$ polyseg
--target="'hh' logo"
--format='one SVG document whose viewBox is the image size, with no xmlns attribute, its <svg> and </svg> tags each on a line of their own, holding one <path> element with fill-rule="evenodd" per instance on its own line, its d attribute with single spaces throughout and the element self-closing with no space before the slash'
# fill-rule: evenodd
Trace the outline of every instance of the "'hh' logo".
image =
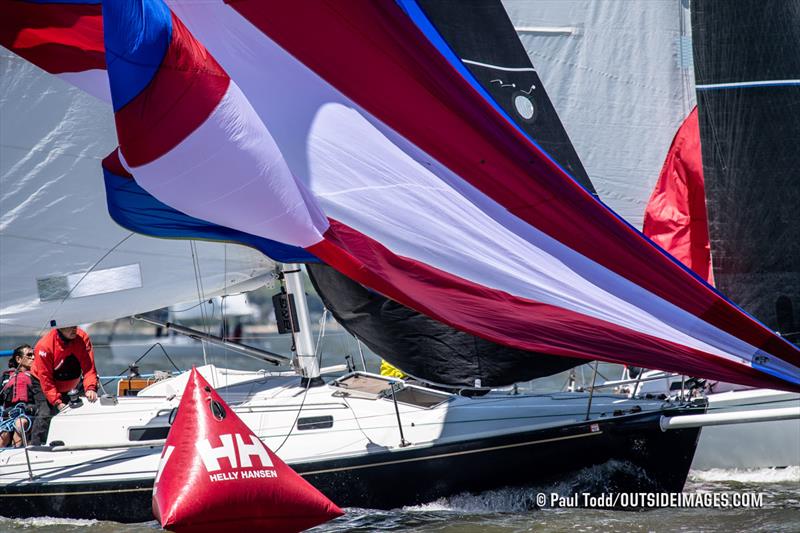
<svg viewBox="0 0 800 533">
<path fill-rule="evenodd" d="M 226 458 L 232 468 L 248 468 L 253 466 L 251 458 L 256 456 L 263 467 L 272 467 L 273 465 L 266 448 L 254 434 L 249 436 L 250 443 L 246 444 L 241 434 L 224 434 L 220 435 L 221 446 L 213 448 L 207 439 L 196 442 L 196 448 L 206 468 L 209 473 L 221 470 L 219 459 Z M 234 435 L 236 443 L 234 445 Z"/>
</svg>

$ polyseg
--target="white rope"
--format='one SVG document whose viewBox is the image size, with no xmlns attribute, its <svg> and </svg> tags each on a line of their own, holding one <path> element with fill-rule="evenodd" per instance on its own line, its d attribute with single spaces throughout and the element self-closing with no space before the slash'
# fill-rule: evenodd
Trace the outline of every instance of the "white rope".
<svg viewBox="0 0 800 533">
<path fill-rule="evenodd" d="M 202 305 L 205 300 L 203 287 L 202 286 L 201 274 L 199 264 L 199 258 L 196 252 L 196 244 L 194 240 L 189 240 L 195 277 L 198 300 L 200 304 L 201 319 L 206 334 L 210 334 L 205 310 Z M 206 343 L 201 340 L 201 345 L 203 353 L 203 357 L 204 365 L 208 365 L 208 360 L 206 347 Z M 212 387 L 216 388 L 216 379 L 215 372 L 211 374 Z"/>
<path fill-rule="evenodd" d="M 74 286 L 70 288 L 67 294 L 61 299 L 56 307 L 52 312 L 40 330 L 36 338 L 40 338 L 43 335 L 45 331 L 51 327 L 50 324 L 63 303 L 69 298 L 72 293 L 85 278 L 90 273 L 107 257 L 126 241 L 135 234 L 131 232 L 111 248 L 90 267 L 83 275 Z"/>
</svg>

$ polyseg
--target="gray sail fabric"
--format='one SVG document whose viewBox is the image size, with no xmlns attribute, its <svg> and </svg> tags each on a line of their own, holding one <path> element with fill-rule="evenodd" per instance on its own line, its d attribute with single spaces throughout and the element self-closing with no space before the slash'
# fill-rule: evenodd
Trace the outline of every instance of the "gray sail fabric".
<svg viewBox="0 0 800 533">
<path fill-rule="evenodd" d="M 794 342 L 800 340 L 800 173 L 800 0 L 741 0 L 726 2 L 711 0 L 693 0 L 691 5 L 698 106 L 712 263 L 717 288 L 754 317 Z"/>
<path fill-rule="evenodd" d="M 646 206 L 675 133 L 695 104 L 688 0 L 502 0 L 525 48 L 545 86 L 550 99 L 602 201 L 632 225 L 641 229 Z"/>
</svg>

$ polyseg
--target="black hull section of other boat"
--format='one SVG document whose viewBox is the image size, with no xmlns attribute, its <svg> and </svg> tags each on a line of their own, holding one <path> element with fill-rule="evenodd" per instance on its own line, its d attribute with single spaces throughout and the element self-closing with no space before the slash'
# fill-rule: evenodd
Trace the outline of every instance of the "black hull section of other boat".
<svg viewBox="0 0 800 533">
<path fill-rule="evenodd" d="M 601 487 L 574 487 L 580 492 L 680 492 L 685 482 L 699 436 L 699 429 L 661 431 L 659 423 L 661 415 L 674 416 L 702 412 L 703 408 L 678 407 L 661 411 L 641 413 L 543 429 L 422 447 L 410 447 L 362 456 L 292 464 L 293 468 L 340 506 L 388 509 L 423 503 L 464 492 L 477 492 L 509 486 L 546 486 L 584 468 L 615 461 L 633 468 L 612 469 L 612 475 L 604 477 Z M 152 478 L 104 483 L 66 484 L 28 482 L 2 487 L 0 495 L 0 514 L 10 517 L 48 516 L 70 518 L 88 518 L 126 522 L 152 521 L 151 500 Z"/>
</svg>

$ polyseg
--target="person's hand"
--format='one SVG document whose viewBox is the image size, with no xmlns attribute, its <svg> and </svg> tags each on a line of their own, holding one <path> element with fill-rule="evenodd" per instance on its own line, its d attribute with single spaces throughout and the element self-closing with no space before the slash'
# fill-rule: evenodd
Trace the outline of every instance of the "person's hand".
<svg viewBox="0 0 800 533">
<path fill-rule="evenodd" d="M 68 404 L 61 402 L 56 406 L 59 412 L 63 412 L 65 410 L 69 408 Z"/>
<path fill-rule="evenodd" d="M 87 391 L 86 392 L 86 397 L 90 402 L 94 402 L 97 400 L 98 396 L 96 392 L 97 391 L 89 390 Z"/>
</svg>

